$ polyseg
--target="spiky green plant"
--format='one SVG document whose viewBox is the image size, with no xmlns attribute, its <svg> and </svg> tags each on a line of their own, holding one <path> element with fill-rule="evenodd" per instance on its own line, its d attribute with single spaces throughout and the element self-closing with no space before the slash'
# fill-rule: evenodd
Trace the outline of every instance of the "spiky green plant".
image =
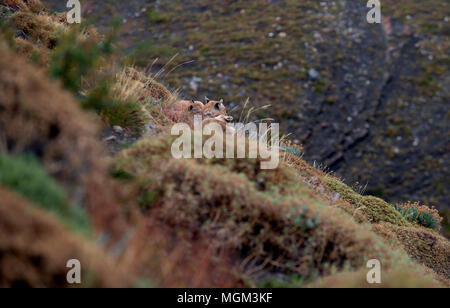
<svg viewBox="0 0 450 308">
<path fill-rule="evenodd" d="M 93 37 L 89 37 L 85 32 L 84 28 L 80 27 L 76 27 L 61 36 L 55 49 L 52 53 L 50 67 L 50 72 L 53 77 L 62 81 L 63 85 L 68 89 L 76 93 L 80 92 L 82 85 L 82 79 L 92 72 L 98 65 L 102 58 L 111 55 L 114 50 L 113 43 L 115 34 L 108 35 L 104 41 L 99 41 Z"/>
<path fill-rule="evenodd" d="M 400 204 L 395 206 L 396 210 L 404 217 L 410 222 L 414 222 L 422 226 L 435 230 L 440 230 L 440 220 L 437 218 L 435 213 L 431 210 L 424 210 L 426 206 L 417 206 L 417 203 L 412 204 L 408 203 L 409 204 Z"/>
</svg>

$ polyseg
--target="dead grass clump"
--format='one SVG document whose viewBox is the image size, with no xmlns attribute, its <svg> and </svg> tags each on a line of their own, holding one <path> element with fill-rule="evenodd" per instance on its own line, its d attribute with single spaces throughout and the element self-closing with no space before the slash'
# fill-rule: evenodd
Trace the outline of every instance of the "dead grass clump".
<svg viewBox="0 0 450 308">
<path fill-rule="evenodd" d="M 35 42 L 39 42 L 43 46 L 52 50 L 56 45 L 59 37 L 67 28 L 64 24 L 59 22 L 55 20 L 47 14 L 36 14 L 32 12 L 28 11 L 19 11 L 12 15 L 12 23 L 20 30 L 21 30 Z"/>
<path fill-rule="evenodd" d="M 163 107 L 167 103 L 174 99 L 174 95 L 165 87 L 161 84 L 151 77 L 140 71 L 132 67 L 127 67 L 123 72 L 124 75 L 134 81 L 138 86 L 139 92 L 137 97 L 139 101 L 144 102 L 148 102 L 153 99 L 155 102 L 159 101 Z"/>
<path fill-rule="evenodd" d="M 0 0 L 0 4 L 11 7 L 11 8 L 16 9 L 25 10 L 29 10 L 34 13 L 38 13 L 44 10 L 44 5 L 38 0 Z"/>
<path fill-rule="evenodd" d="M 122 99 L 132 97 L 133 99 L 141 104 L 146 115 L 150 118 L 150 122 L 159 129 L 170 126 L 174 122 L 167 116 L 165 111 L 169 105 L 173 104 L 176 100 L 176 96 L 165 87 L 154 79 L 143 72 L 131 67 L 126 67 L 117 76 L 116 90 L 117 96 Z"/>
<path fill-rule="evenodd" d="M 41 47 L 21 38 L 15 38 L 14 43 L 13 49 L 20 55 L 22 55 L 31 60 L 31 62 L 35 63 L 41 67 L 47 67 L 49 63 L 49 58 L 50 58 L 48 49 Z"/>
<path fill-rule="evenodd" d="M 83 74 L 82 91 L 87 98 L 83 104 L 84 107 L 96 110 L 108 126 L 118 125 L 125 129 L 128 133 L 139 136 L 151 129 L 153 133 L 160 132 L 173 123 L 164 113 L 164 106 L 172 100 L 172 94 L 161 85 L 143 73 L 131 67 L 120 68 L 116 65 L 102 64 L 100 68 L 92 74 Z M 162 88 L 165 94 L 161 96 L 161 91 L 154 92 L 152 89 L 157 87 Z M 79 80 L 79 78 L 72 78 L 70 73 L 68 78 L 64 78 L 67 80 Z M 70 41 L 66 43 L 73 50 Z"/>
<path fill-rule="evenodd" d="M 97 138 L 97 127 L 88 116 L 81 111 L 77 103 L 69 93 L 63 90 L 55 83 L 50 81 L 45 74 L 29 64 L 23 59 L 15 55 L 5 47 L 0 47 L 2 57 L 0 57 L 0 120 L 0 145 L 3 150 L 12 154 L 31 153 L 41 161 L 49 174 L 65 186 L 72 200 L 77 204 L 84 204 L 89 210 L 108 212 L 109 219 L 108 224 L 115 223 L 111 216 L 119 217 L 119 209 L 107 180 L 107 168 L 103 159 L 105 155 L 102 147 Z"/>
<path fill-rule="evenodd" d="M 401 245 L 411 258 L 435 271 L 438 274 L 450 279 L 450 244 L 448 240 L 431 230 L 421 227 L 405 227 L 386 224 L 382 224 L 378 225 L 374 225 L 374 231 L 382 235 L 391 241 L 394 240 L 396 244 Z"/>
<path fill-rule="evenodd" d="M 279 168 L 266 170 L 261 168 L 262 157 L 256 158 L 240 158 L 230 159 L 224 158 L 200 159 L 195 159 L 196 163 L 207 166 L 223 166 L 228 170 L 244 177 L 253 184 L 258 191 L 275 192 L 282 194 L 295 194 L 299 180 L 292 169 L 281 163 Z M 158 165 L 172 159 L 171 150 L 172 143 L 178 137 L 174 136 L 163 136 L 148 138 L 142 140 L 129 149 L 117 159 L 121 168 L 128 169 L 139 174 L 147 174 Z M 251 147 L 256 147 L 256 143 L 244 138 L 235 136 L 234 149 L 234 153 L 237 153 L 236 142 L 244 142 L 247 154 Z M 226 140 L 224 140 L 223 149 L 225 158 L 226 151 Z M 202 140 L 204 145 L 209 136 L 204 135 Z M 192 139 L 192 157 L 194 154 L 194 139 Z"/>
<path fill-rule="evenodd" d="M 155 220 L 146 218 L 145 228 L 139 228 L 135 236 L 125 250 L 121 260 L 125 265 L 134 268 L 141 278 L 138 282 L 137 287 L 205 287 L 209 288 L 242 287 L 243 283 L 239 278 L 228 257 L 224 252 L 218 251 L 211 246 L 208 241 L 202 241 L 170 236 L 170 232 Z"/>
<path fill-rule="evenodd" d="M 69 269 L 66 266 L 68 260 L 77 259 L 81 262 L 82 276 L 82 282 L 81 287 L 123 287 L 132 283 L 132 274 L 114 260 L 109 257 L 99 248 L 85 239 L 81 239 L 73 235 L 52 216 L 43 211 L 32 208 L 27 202 L 7 190 L 0 188 L 0 234 L 3 234 L 0 238 L 0 287 L 68 287 L 66 276 Z"/>
</svg>

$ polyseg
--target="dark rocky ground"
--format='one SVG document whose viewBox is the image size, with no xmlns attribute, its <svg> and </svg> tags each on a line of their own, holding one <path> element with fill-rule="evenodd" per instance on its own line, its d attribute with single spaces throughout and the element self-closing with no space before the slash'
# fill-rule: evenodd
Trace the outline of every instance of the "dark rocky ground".
<svg viewBox="0 0 450 308">
<path fill-rule="evenodd" d="M 183 97 L 222 97 L 233 106 L 240 105 L 248 96 L 254 105 L 272 104 L 272 108 L 256 113 L 260 117 L 269 116 L 281 123 L 283 130 L 305 146 L 305 158 L 311 162 L 316 161 L 342 177 L 350 185 L 363 187 L 367 183 L 367 193 L 378 195 L 390 201 L 416 200 L 443 208 L 448 207 L 450 202 L 449 184 L 450 180 L 448 157 L 450 152 L 449 105 L 449 28 L 450 6 L 446 0 L 432 0 L 421 3 L 411 0 L 402 1 L 382 0 L 383 23 L 379 26 L 366 23 L 366 1 L 348 0 L 326 1 L 298 1 L 282 0 L 250 1 L 246 0 L 224 1 L 203 0 L 193 1 L 104 1 L 82 0 L 83 16 L 91 18 L 101 31 L 107 29 L 115 15 L 120 15 L 122 30 L 119 41 L 137 65 L 146 67 L 158 58 L 151 71 L 165 70 L 159 77 L 160 81 L 173 89 L 179 89 Z M 65 1 L 43 0 L 47 5 L 58 11 L 65 10 Z M 177 53 L 175 60 L 169 61 Z"/>
</svg>

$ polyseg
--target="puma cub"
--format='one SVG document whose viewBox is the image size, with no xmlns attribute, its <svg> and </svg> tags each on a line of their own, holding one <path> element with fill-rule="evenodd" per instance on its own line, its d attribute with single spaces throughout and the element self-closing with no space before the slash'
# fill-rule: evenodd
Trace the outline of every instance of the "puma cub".
<svg viewBox="0 0 450 308">
<path fill-rule="evenodd" d="M 194 126 L 194 117 L 197 115 L 202 117 L 202 127 L 210 123 L 216 123 L 220 125 L 224 132 L 233 133 L 235 132 L 234 128 L 226 124 L 233 122 L 233 117 L 228 115 L 222 99 L 219 101 L 214 101 L 206 98 L 206 105 L 199 101 L 191 100 L 181 100 L 169 107 L 166 113 L 170 119 L 177 123 L 187 123 L 192 129 Z"/>
<path fill-rule="evenodd" d="M 171 120 L 177 123 L 185 123 L 189 124 L 189 126 L 193 127 L 194 119 L 196 115 L 202 116 L 204 106 L 202 102 L 193 100 L 189 101 L 190 100 L 181 100 L 169 107 L 166 113 Z"/>
<path fill-rule="evenodd" d="M 219 124 L 225 132 L 229 133 L 233 133 L 235 132 L 234 128 L 226 124 L 233 122 L 233 117 L 227 115 L 226 108 L 223 103 L 223 98 L 218 101 L 211 100 L 205 96 L 205 104 L 202 111 L 203 117 L 204 118 L 203 122 L 203 126 L 214 122 Z M 228 131 L 227 129 L 228 126 Z"/>
</svg>

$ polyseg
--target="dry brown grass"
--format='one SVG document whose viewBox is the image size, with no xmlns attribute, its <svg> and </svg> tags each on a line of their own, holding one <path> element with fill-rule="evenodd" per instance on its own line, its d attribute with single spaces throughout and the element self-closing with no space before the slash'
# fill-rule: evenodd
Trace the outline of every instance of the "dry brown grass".
<svg viewBox="0 0 450 308">
<path fill-rule="evenodd" d="M 237 270 L 231 264 L 229 257 L 223 252 L 215 250 L 208 242 L 179 237 L 173 237 L 167 228 L 157 221 L 147 217 L 144 224 L 140 224 L 134 237 L 130 242 L 121 258 L 122 263 L 133 268 L 135 272 L 139 273 L 140 277 L 150 279 L 145 286 L 160 287 L 217 287 L 242 287 L 243 283 L 237 274 Z"/>
<path fill-rule="evenodd" d="M 411 258 L 433 270 L 438 274 L 444 277 L 450 278 L 450 244 L 448 240 L 432 230 L 422 227 L 405 227 L 388 224 L 380 224 L 372 226 L 375 232 L 385 237 L 387 241 L 392 241 L 394 245 L 401 245 Z"/>
<path fill-rule="evenodd" d="M 302 158 L 290 153 L 283 152 L 282 156 L 284 161 L 297 172 L 298 176 L 314 190 L 318 196 L 320 196 L 328 202 L 331 207 L 340 209 L 352 216 L 357 223 L 365 223 L 369 222 L 368 218 L 359 210 L 342 198 L 340 194 L 333 191 L 328 187 L 327 182 L 323 179 L 328 175 L 320 170 L 311 166 Z"/>
<path fill-rule="evenodd" d="M 104 150 L 98 139 L 97 125 L 93 122 L 90 116 L 82 112 L 73 97 L 54 82 L 50 81 L 44 73 L 13 53 L 4 46 L 0 46 L 2 56 L 0 60 L 0 129 L 0 149 L 12 154 L 31 153 L 41 160 L 48 173 L 65 186 L 74 202 L 83 204 L 93 212 L 103 214 L 94 216 L 100 225 L 106 224 L 110 227 L 119 228 L 119 208 L 114 196 L 114 190 L 109 184 L 106 161 L 103 159 L 106 155 Z"/>
<path fill-rule="evenodd" d="M 59 37 L 63 32 L 67 30 L 66 25 L 58 21 L 54 18 L 49 15 L 45 14 L 36 14 L 32 12 L 28 11 L 20 11 L 13 14 L 12 19 L 13 24 L 19 29 L 21 30 L 33 40 L 33 42 L 40 42 L 41 45 L 47 48 L 52 49 L 55 47 Z"/>
<path fill-rule="evenodd" d="M 47 67 L 49 63 L 49 59 L 50 57 L 48 49 L 42 47 L 38 45 L 34 44 L 29 41 L 25 40 L 21 38 L 15 38 L 13 48 L 18 54 L 24 56 L 41 67 Z"/>
<path fill-rule="evenodd" d="M 11 8 L 16 9 L 25 10 L 29 10 L 34 13 L 38 13 L 44 10 L 44 5 L 38 0 L 0 0 L 0 4 L 11 7 Z"/>
<path fill-rule="evenodd" d="M 387 268 L 394 268 L 398 262 L 410 262 L 403 251 L 390 248 L 364 226 L 358 224 L 349 216 L 338 209 L 332 209 L 305 184 L 297 183 L 292 171 L 287 170 L 288 166 L 284 165 L 277 170 L 263 171 L 258 170 L 258 164 L 251 160 L 175 160 L 170 157 L 170 140 L 161 137 L 141 141 L 135 146 L 121 153 L 117 160 L 115 167 L 136 176 L 141 184 L 141 207 L 146 215 L 163 223 L 171 232 L 171 238 L 177 238 L 181 234 L 183 238 L 208 240 L 212 247 L 226 251 L 232 256 L 234 262 L 240 264 L 240 271 L 254 277 L 275 273 L 296 274 L 306 277 L 331 274 L 332 269 L 341 269 L 347 266 L 358 268 L 364 265 L 364 260 L 371 258 L 378 258 L 383 261 Z M 287 187 L 273 187 L 276 183 Z M 266 187 L 257 184 L 265 183 Z"/>
<path fill-rule="evenodd" d="M 121 287 L 130 285 L 134 278 L 130 271 L 106 254 L 103 250 L 87 240 L 79 238 L 71 233 L 53 216 L 44 211 L 35 209 L 22 199 L 14 194 L 0 187 L 0 235 L 0 276 L 0 287 L 67 287 L 66 276 L 68 269 L 65 264 L 71 259 L 77 259 L 81 262 L 82 274 L 82 282 L 81 287 Z"/>
<path fill-rule="evenodd" d="M 147 102 L 151 99 L 157 101 L 161 101 L 161 105 L 164 106 L 169 103 L 175 99 L 174 95 L 169 91 L 161 84 L 154 79 L 143 72 L 136 69 L 132 67 L 126 67 L 122 72 L 122 78 L 117 78 L 120 80 L 130 79 L 136 83 L 135 89 L 138 92 L 132 95 L 136 95 L 136 100 L 143 102 Z M 127 90 L 125 87 L 125 94 L 127 94 Z"/>
</svg>

